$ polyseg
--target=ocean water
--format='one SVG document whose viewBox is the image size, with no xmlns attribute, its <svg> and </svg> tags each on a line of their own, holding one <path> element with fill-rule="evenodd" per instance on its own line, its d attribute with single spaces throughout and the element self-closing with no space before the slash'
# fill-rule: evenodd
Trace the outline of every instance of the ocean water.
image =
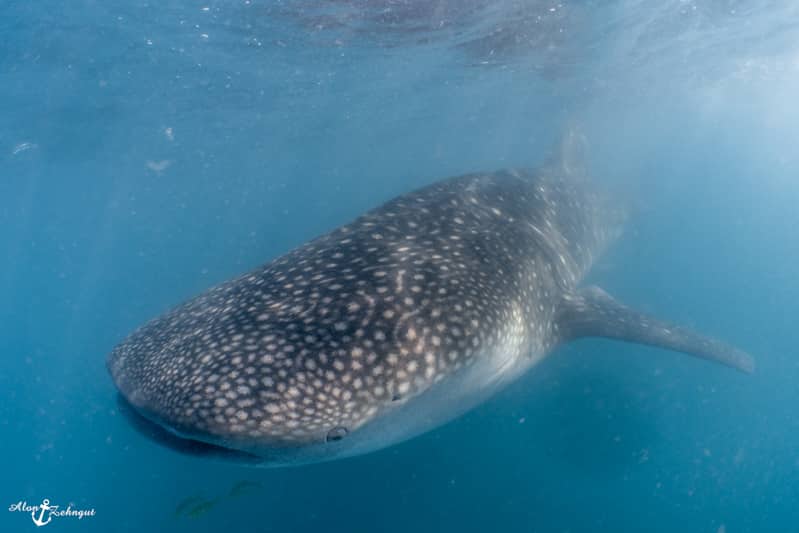
<svg viewBox="0 0 799 533">
<path fill-rule="evenodd" d="M 792 0 L 539 1 L 431 0 L 4 1 L 0 6 L 0 501 L 0 532 L 36 531 L 30 512 L 7 510 L 21 502 L 96 510 L 95 516 L 54 518 L 47 531 L 291 532 L 737 532 L 799 531 L 799 333 L 796 329 L 799 251 L 799 7 Z M 119 414 L 105 359 L 111 348 L 138 325 L 217 282 L 246 271 L 394 196 L 446 176 L 479 170 L 536 165 L 575 127 L 586 135 L 591 174 L 636 208 L 623 236 L 595 267 L 588 280 L 642 309 L 726 339 L 754 354 L 759 368 L 752 376 L 667 351 L 593 339 L 564 346 L 512 386 L 468 414 L 423 436 L 366 456 L 290 469 L 252 469 L 179 455 L 144 438 Z"/>
</svg>

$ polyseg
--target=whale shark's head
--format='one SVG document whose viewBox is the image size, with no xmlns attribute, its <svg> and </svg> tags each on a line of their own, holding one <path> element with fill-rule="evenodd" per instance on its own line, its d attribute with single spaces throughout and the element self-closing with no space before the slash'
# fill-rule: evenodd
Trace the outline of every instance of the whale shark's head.
<svg viewBox="0 0 799 533">
<path fill-rule="evenodd" d="M 183 452 L 271 466 L 319 461 L 361 452 L 364 445 L 359 430 L 373 420 L 403 405 L 407 399 L 436 378 L 435 360 L 421 351 L 412 362 L 407 357 L 416 346 L 388 320 L 401 315 L 403 310 L 376 305 L 376 300 L 337 283 L 319 298 L 289 299 L 264 305 L 253 300 L 262 298 L 259 288 L 263 279 L 275 279 L 274 273 L 226 284 L 143 326 L 113 350 L 107 365 L 121 395 L 120 406 L 134 426 L 161 443 Z M 445 335 L 439 335 L 436 342 L 444 344 Z M 318 292 L 324 285 L 314 285 L 313 291 Z"/>
</svg>

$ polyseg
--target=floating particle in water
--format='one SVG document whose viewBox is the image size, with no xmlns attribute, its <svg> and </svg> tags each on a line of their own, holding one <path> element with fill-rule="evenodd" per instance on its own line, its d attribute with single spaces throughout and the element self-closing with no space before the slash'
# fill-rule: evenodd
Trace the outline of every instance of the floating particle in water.
<svg viewBox="0 0 799 533">
<path fill-rule="evenodd" d="M 161 160 L 157 161 L 149 160 L 146 163 L 146 167 L 150 170 L 159 174 L 171 166 L 172 162 L 169 160 Z"/>
<path fill-rule="evenodd" d="M 733 462 L 735 465 L 739 465 L 744 461 L 745 457 L 745 451 L 743 448 L 739 448 L 736 453 L 733 459 Z"/>
<path fill-rule="evenodd" d="M 15 146 L 12 150 L 12 155 L 17 155 L 23 152 L 34 149 L 38 148 L 37 144 L 30 142 L 21 142 Z"/>
</svg>

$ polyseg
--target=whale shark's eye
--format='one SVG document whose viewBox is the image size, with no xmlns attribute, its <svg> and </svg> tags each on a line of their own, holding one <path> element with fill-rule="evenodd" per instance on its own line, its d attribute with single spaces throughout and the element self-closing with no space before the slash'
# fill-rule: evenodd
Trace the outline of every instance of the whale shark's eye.
<svg viewBox="0 0 799 533">
<path fill-rule="evenodd" d="M 326 442 L 332 442 L 341 440 L 345 436 L 347 435 L 348 431 L 345 427 L 338 427 L 334 428 L 329 431 L 326 437 Z"/>
</svg>

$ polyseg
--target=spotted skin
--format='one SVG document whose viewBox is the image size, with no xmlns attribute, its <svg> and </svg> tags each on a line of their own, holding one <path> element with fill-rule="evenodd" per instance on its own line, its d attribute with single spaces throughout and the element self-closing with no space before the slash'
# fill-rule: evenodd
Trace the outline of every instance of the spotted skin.
<svg viewBox="0 0 799 533">
<path fill-rule="evenodd" d="M 251 454 L 263 466 L 312 462 L 370 451 L 425 431 L 475 405 L 528 368 L 561 341 L 558 320 L 564 293 L 571 295 L 596 256 L 617 235 L 624 216 L 577 176 L 564 177 L 554 166 L 534 170 L 474 174 L 448 179 L 399 197 L 245 275 L 211 289 L 140 328 L 111 352 L 108 368 L 122 396 L 139 413 L 177 436 Z"/>
</svg>

